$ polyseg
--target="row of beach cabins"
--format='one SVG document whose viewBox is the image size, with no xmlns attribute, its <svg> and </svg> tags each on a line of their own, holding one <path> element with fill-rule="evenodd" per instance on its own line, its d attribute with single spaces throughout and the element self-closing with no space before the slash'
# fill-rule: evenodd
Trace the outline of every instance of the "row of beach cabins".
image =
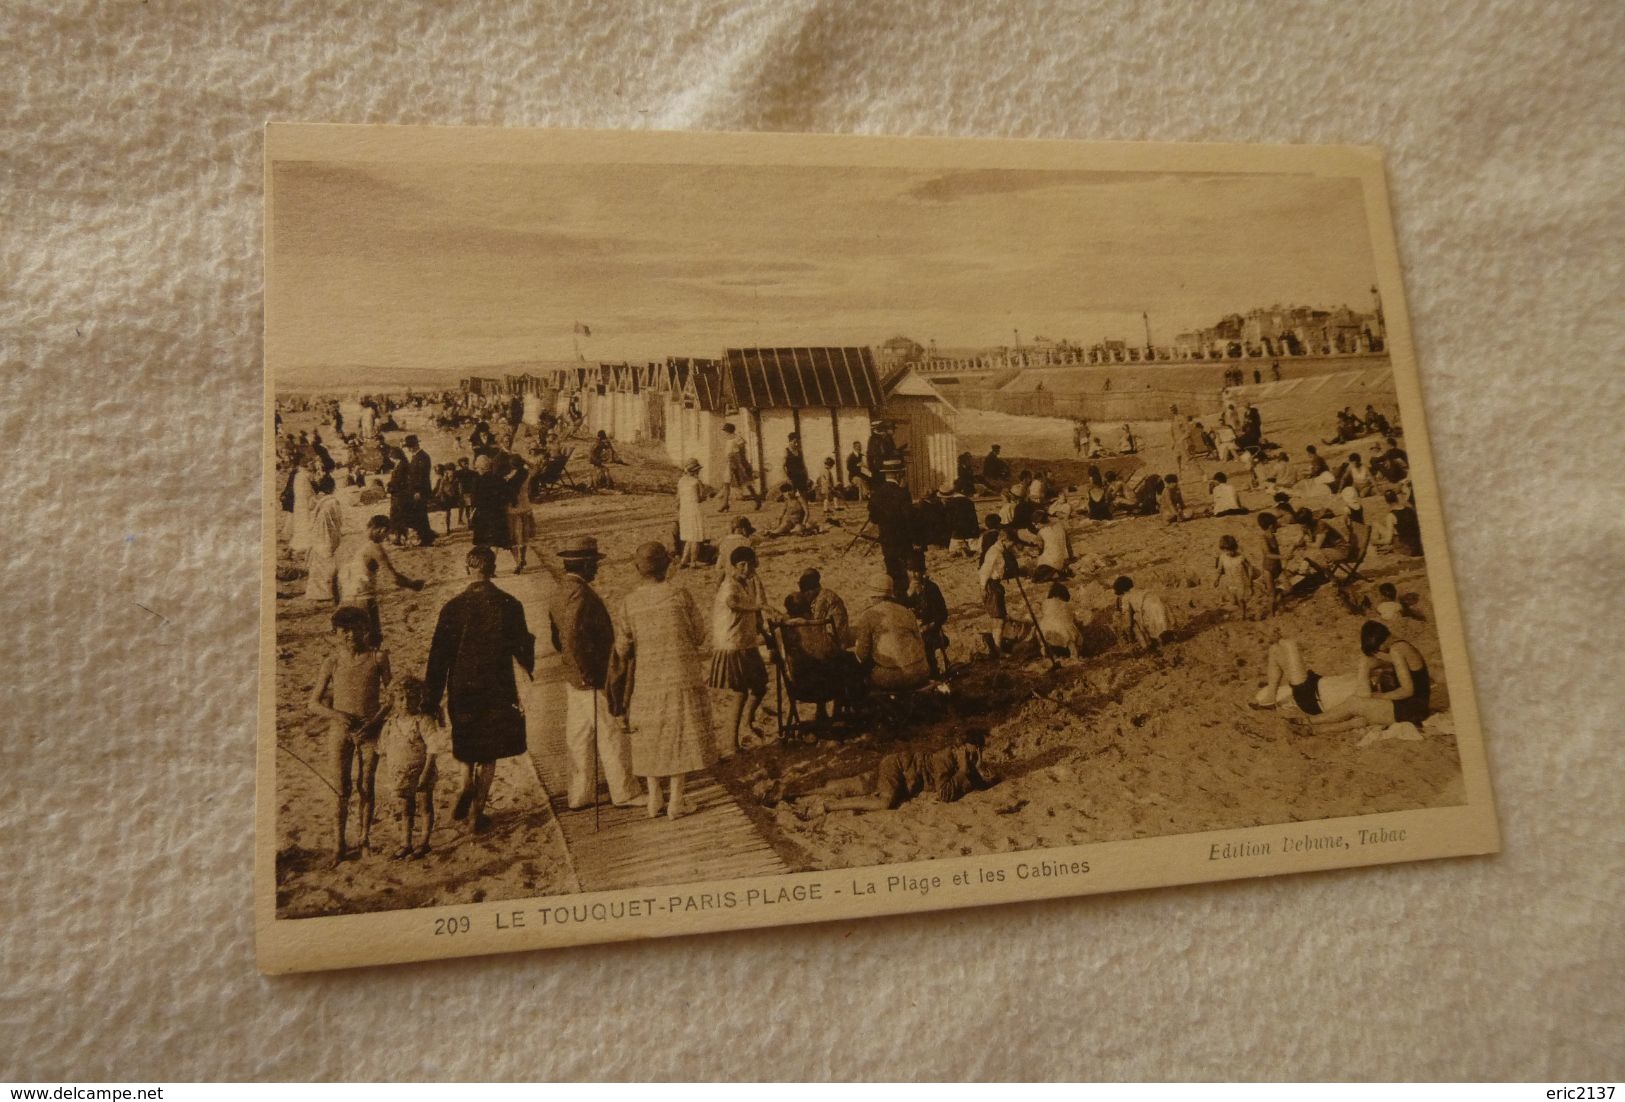
<svg viewBox="0 0 1625 1102">
<path fill-rule="evenodd" d="M 765 492 L 782 478 L 782 462 L 790 433 L 798 433 L 809 471 L 816 478 L 826 459 L 834 459 L 838 477 L 845 481 L 845 456 L 869 439 L 872 419 L 891 421 L 895 441 L 908 447 L 908 484 L 915 495 L 954 479 L 958 449 L 953 406 L 933 384 L 907 365 L 880 372 L 868 347 L 728 348 L 720 359 L 670 358 L 658 363 L 580 363 L 494 378 L 468 377 L 460 383 L 466 393 L 520 398 L 525 419 L 533 424 L 545 409 L 563 416 L 574 398 L 590 434 L 603 429 L 615 440 L 662 444 L 667 458 L 679 467 L 692 458 L 703 464 L 705 480 L 718 485 L 726 475 L 722 426 L 731 422 L 744 437 L 761 487 Z"/>
</svg>

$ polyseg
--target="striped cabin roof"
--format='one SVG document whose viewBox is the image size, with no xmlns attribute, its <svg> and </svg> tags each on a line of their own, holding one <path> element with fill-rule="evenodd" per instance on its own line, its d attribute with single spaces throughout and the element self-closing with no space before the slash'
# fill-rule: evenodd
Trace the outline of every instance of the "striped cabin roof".
<svg viewBox="0 0 1625 1102">
<path fill-rule="evenodd" d="M 883 394 L 870 351 L 867 347 L 826 347 L 818 348 L 758 348 L 728 349 L 725 353 L 725 384 L 729 401 L 740 407 L 753 409 L 826 407 L 876 409 L 882 404 Z"/>
<path fill-rule="evenodd" d="M 669 357 L 664 365 L 670 380 L 669 387 L 675 393 L 683 393 L 692 378 L 697 408 L 709 412 L 723 412 L 724 400 L 721 365 L 716 360 L 679 357 Z"/>
</svg>

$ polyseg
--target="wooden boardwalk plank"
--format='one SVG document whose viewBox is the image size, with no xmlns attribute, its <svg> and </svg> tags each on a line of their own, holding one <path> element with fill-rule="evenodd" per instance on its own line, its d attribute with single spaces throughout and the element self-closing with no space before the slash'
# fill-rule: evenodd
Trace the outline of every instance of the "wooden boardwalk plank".
<svg viewBox="0 0 1625 1102">
<path fill-rule="evenodd" d="M 596 831 L 592 809 L 570 810 L 565 803 L 568 761 L 563 732 L 559 658 L 549 645 L 545 602 L 546 582 L 541 574 L 497 578 L 500 587 L 521 599 L 528 625 L 537 638 L 536 680 L 524 689 L 530 762 L 559 822 L 581 890 L 597 891 L 698 881 L 777 875 L 791 871 L 724 787 L 709 773 L 692 776 L 685 798 L 692 811 L 674 822 L 662 815 L 650 820 L 644 808 L 613 808 L 602 791 Z"/>
</svg>

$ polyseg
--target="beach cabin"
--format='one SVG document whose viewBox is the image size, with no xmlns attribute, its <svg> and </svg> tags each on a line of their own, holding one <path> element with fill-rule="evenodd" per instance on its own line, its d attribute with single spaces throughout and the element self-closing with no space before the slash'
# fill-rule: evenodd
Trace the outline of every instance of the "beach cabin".
<svg viewBox="0 0 1625 1102">
<path fill-rule="evenodd" d="M 717 361 L 706 359 L 668 358 L 657 382 L 662 401 L 665 453 L 674 465 L 681 467 L 692 457 L 703 465 L 702 479 L 714 487 L 720 486 L 726 476 L 721 426 L 729 419 L 725 414 L 721 365 Z"/>
<path fill-rule="evenodd" d="M 880 409 L 880 416 L 894 423 L 893 438 L 900 445 L 907 445 L 907 485 L 916 498 L 929 490 L 954 481 L 956 476 L 958 447 L 953 406 L 933 384 L 910 367 L 904 366 L 889 373 L 882 385 L 884 401 Z"/>
<path fill-rule="evenodd" d="M 826 347 L 818 348 L 738 348 L 725 351 L 722 368 L 725 407 L 739 411 L 730 418 L 747 440 L 747 451 L 764 492 L 774 489 L 784 478 L 783 463 L 789 433 L 799 433 L 809 475 L 816 480 L 826 457 L 834 457 L 840 477 L 844 479 L 844 455 L 854 443 L 865 444 L 869 436 L 871 415 L 883 407 L 884 397 L 870 350 L 866 347 Z"/>
</svg>

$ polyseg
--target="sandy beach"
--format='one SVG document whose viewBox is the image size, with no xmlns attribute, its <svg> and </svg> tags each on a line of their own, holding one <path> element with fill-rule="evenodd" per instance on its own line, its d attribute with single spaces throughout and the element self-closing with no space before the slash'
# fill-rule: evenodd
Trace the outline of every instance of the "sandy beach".
<svg viewBox="0 0 1625 1102">
<path fill-rule="evenodd" d="M 1248 711 L 1245 704 L 1261 682 L 1265 652 L 1276 631 L 1299 640 L 1309 667 L 1326 674 L 1348 672 L 1357 661 L 1359 619 L 1323 590 L 1264 623 L 1228 619 L 1211 581 L 1219 537 L 1231 533 L 1255 562 L 1262 544 L 1252 515 L 1167 523 L 1157 517 L 1070 521 L 1079 574 L 1069 585 L 1092 652 L 1051 665 L 1032 646 L 996 663 L 972 657 L 984 621 L 974 561 L 933 550 L 929 566 L 949 605 L 953 675 L 946 690 L 921 694 L 904 719 L 814 742 L 782 742 L 716 766 L 715 777 L 789 869 L 813 870 L 1154 836 L 1456 804 L 1463 800 L 1458 756 L 1448 720 L 1448 696 L 1423 560 L 1372 551 L 1359 593 L 1391 581 L 1424 619 L 1400 628 L 1435 670 L 1434 714 L 1418 742 L 1298 733 L 1278 714 Z M 307 601 L 280 538 L 276 652 L 278 913 L 298 917 L 576 892 L 582 886 L 544 785 L 551 763 L 520 756 L 499 763 L 490 806 L 494 830 L 475 839 L 449 817 L 457 781 L 441 779 L 433 853 L 422 861 L 394 862 L 377 853 L 329 869 L 334 796 L 327 773 L 324 726 L 304 709 L 326 649 L 329 608 Z M 616 493 L 556 495 L 537 507 L 538 548 L 549 553 L 571 535 L 592 534 L 610 553 L 594 585 L 610 604 L 635 583 L 630 551 L 643 540 L 671 541 L 675 471 L 652 450 L 622 443 Z M 828 779 L 873 771 L 882 755 L 902 748 L 935 748 L 965 722 L 989 727 L 986 760 L 998 783 L 950 805 L 921 797 L 892 812 L 818 814 L 817 801 L 787 798 Z M 393 591 L 381 601 L 385 645 L 396 673 L 421 673 L 438 608 L 461 588 L 468 529 L 458 528 L 429 548 L 391 548 L 400 572 L 429 582 L 423 592 Z M 881 560 L 847 528 L 757 543 L 765 589 L 777 603 L 810 564 L 856 613 L 864 606 L 864 582 Z M 1043 465 L 1065 482 L 1081 477 L 1068 422 L 960 410 L 960 446 L 978 455 L 998 441 L 1015 468 Z M 1121 573 L 1162 595 L 1180 623 L 1177 639 L 1156 654 L 1115 646 L 1109 626 L 1111 580 Z M 546 753 L 550 741 L 535 734 L 556 723 L 555 661 L 542 657 L 534 686 L 524 686 L 534 754 Z M 1329 431 L 1338 396 L 1328 395 L 1324 408 L 1266 424 L 1267 435 L 1301 458 L 1303 445 Z M 396 414 L 402 430 L 416 432 L 436 464 L 466 453 L 420 409 Z M 538 608 L 550 578 L 534 566 L 515 579 L 511 557 L 499 552 L 497 583 Z M 1170 470 L 1166 425 L 1135 424 L 1146 446 L 1139 458 L 1156 470 Z M 388 505 L 362 505 L 344 488 L 345 552 L 364 535 L 364 519 Z M 393 801 L 380 796 L 374 849 L 393 850 L 398 830 Z M 673 578 L 708 609 L 716 575 L 688 569 Z M 284 431 L 317 428 L 315 414 L 289 414 Z M 540 656 L 550 652 L 546 622 L 531 618 Z M 726 530 L 714 501 L 707 506 L 708 536 Z M 1186 490 L 1189 505 L 1205 512 L 1206 496 L 1197 485 Z M 1242 503 L 1255 512 L 1269 495 L 1243 492 Z M 1364 501 L 1372 520 L 1385 510 L 1380 494 Z M 1334 466 L 1349 447 L 1325 447 Z M 1012 617 L 1027 619 L 1012 587 Z M 762 718 L 772 728 L 771 691 Z M 777 515 L 770 502 L 757 519 Z"/>
</svg>

